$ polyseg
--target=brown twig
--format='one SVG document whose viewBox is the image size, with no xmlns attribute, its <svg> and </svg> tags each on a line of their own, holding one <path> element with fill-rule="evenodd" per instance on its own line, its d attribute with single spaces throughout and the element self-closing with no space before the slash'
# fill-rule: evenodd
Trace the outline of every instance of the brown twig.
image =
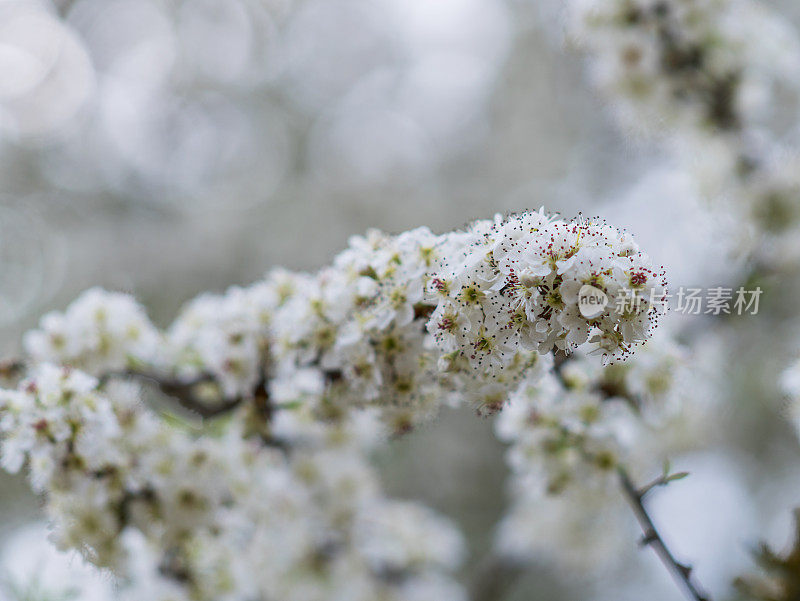
<svg viewBox="0 0 800 601">
<path fill-rule="evenodd" d="M 690 599 L 694 601 L 710 601 L 710 597 L 705 594 L 693 576 L 693 570 L 691 566 L 677 561 L 655 526 L 643 503 L 644 496 L 649 490 L 640 491 L 633 483 L 626 470 L 620 466 L 618 470 L 621 487 L 643 530 L 642 544 L 653 548 L 663 563 L 668 569 L 678 583 L 682 585 Z"/>
<path fill-rule="evenodd" d="M 15 358 L 6 359 L 0 360 L 0 378 L 12 378 L 17 377 L 23 374 L 25 369 L 25 363 L 23 360 Z"/>
<path fill-rule="evenodd" d="M 204 419 L 210 419 L 230 412 L 246 399 L 242 396 L 225 399 L 211 406 L 196 396 L 196 387 L 207 382 L 215 382 L 213 376 L 205 374 L 193 380 L 186 382 L 135 370 L 126 370 L 108 374 L 102 379 L 107 380 L 113 378 L 133 378 L 150 382 L 156 385 L 161 392 L 177 401 L 183 408 L 195 413 Z"/>
<path fill-rule="evenodd" d="M 111 372 L 100 376 L 101 383 L 116 378 L 131 378 L 150 382 L 166 395 L 174 399 L 184 408 L 197 414 L 202 418 L 212 418 L 230 412 L 242 403 L 245 399 L 250 397 L 240 396 L 224 399 L 219 403 L 210 406 L 196 395 L 196 387 L 205 383 L 212 383 L 216 381 L 212 375 L 204 374 L 190 381 L 183 381 L 133 369 Z M 18 377 L 24 373 L 26 366 L 25 361 L 17 358 L 0 359 L 0 378 L 7 378 Z M 263 411 L 269 411 L 268 404 L 268 398 L 265 399 L 265 384 L 263 378 L 255 389 L 252 396 L 260 402 Z"/>
</svg>

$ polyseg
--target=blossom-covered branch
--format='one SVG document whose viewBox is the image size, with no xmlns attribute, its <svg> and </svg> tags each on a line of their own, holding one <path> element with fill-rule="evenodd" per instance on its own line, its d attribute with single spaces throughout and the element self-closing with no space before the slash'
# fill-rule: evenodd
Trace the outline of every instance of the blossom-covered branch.
<svg viewBox="0 0 800 601">
<path fill-rule="evenodd" d="M 464 230 L 438 236 L 423 227 L 394 237 L 376 232 L 352 239 L 350 247 L 335 259 L 332 266 L 312 275 L 277 270 L 249 288 L 232 288 L 222 296 L 204 295 L 191 302 L 166 332 L 158 332 L 131 298 L 92 289 L 62 314 L 50 314 L 42 320 L 41 328 L 27 335 L 25 345 L 32 359 L 74 366 L 98 375 L 127 368 L 180 382 L 191 382 L 210 374 L 225 399 L 250 394 L 262 376 L 274 386 L 305 369 L 315 372 L 331 405 L 379 405 L 395 430 L 402 431 L 433 410 L 449 393 L 468 397 L 481 409 L 499 410 L 511 385 L 552 348 L 569 351 L 589 342 L 603 354 L 621 356 L 648 338 L 659 317 L 664 293 L 664 275 L 653 267 L 628 234 L 603 223 L 584 219 L 565 221 L 539 211 L 475 222 Z M 610 300 L 601 312 L 586 318 L 579 309 L 579 293 L 586 284 L 602 291 Z"/>
<path fill-rule="evenodd" d="M 157 329 L 132 297 L 94 289 L 85 293 L 62 313 L 50 313 L 25 339 L 27 372 L 17 388 L 0 395 L 1 464 L 12 473 L 27 464 L 34 490 L 43 494 L 58 542 L 124 577 L 127 559 L 125 532 L 139 532 L 156 555 L 154 578 L 163 585 L 158 594 L 201 599 L 243 598 L 322 599 L 358 584 L 350 598 L 460 599 L 461 591 L 449 578 L 461 554 L 459 538 L 448 524 L 418 505 L 396 503 L 383 497 L 364 455 L 384 433 L 402 433 L 434 412 L 442 402 L 466 400 L 485 413 L 501 410 L 513 388 L 542 378 L 551 364 L 550 351 L 570 352 L 581 347 L 620 359 L 651 336 L 664 294 L 664 278 L 626 233 L 593 219 L 566 221 L 539 211 L 475 222 L 462 231 L 436 236 L 424 227 L 394 237 L 376 232 L 352 239 L 349 248 L 316 275 L 274 271 L 263 281 L 219 295 L 203 295 L 188 304 L 168 330 Z M 202 416 L 227 418 L 197 431 L 149 410 L 137 380 L 145 381 Z M 609 300 L 588 315 L 579 302 L 586 286 Z"/>
<path fill-rule="evenodd" d="M 295 410 L 274 426 L 291 446 L 291 454 L 262 444 L 259 438 L 248 436 L 246 420 L 236 418 L 221 434 L 197 434 L 160 419 L 142 403 L 137 385 L 112 381 L 105 384 L 77 370 L 44 364 L 35 368 L 18 389 L 0 394 L 3 433 L 2 466 L 13 473 L 27 464 L 33 489 L 45 496 L 45 507 L 57 543 L 63 548 L 76 549 L 97 566 L 110 568 L 123 580 L 131 575 L 128 540 L 133 533 L 142 537 L 154 556 L 151 572 L 142 581 L 134 581 L 126 599 L 143 598 L 142 585 L 153 599 L 229 599 L 270 598 L 278 592 L 283 599 L 325 599 L 349 586 L 355 599 L 462 599 L 460 589 L 448 576 L 462 555 L 460 536 L 446 521 L 417 504 L 392 501 L 383 497 L 363 451 L 376 441 L 374 417 L 363 413 L 349 420 L 323 424 L 311 419 L 306 411 Z"/>
</svg>

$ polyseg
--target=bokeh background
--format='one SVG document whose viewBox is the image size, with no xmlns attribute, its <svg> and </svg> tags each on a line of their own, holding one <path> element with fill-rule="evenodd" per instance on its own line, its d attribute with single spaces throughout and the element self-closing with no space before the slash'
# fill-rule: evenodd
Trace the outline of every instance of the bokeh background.
<svg viewBox="0 0 800 601">
<path fill-rule="evenodd" d="M 585 80 L 581 57 L 563 47 L 554 2 L 527 0 L 0 0 L 0 352 L 13 357 L 22 335 L 47 310 L 60 307 L 93 284 L 134 293 L 162 326 L 196 293 L 254 281 L 273 265 L 312 270 L 328 262 L 352 235 L 372 227 L 397 232 L 424 224 L 440 232 L 495 213 L 543 206 L 566 215 L 599 215 L 631 230 L 677 285 L 737 285 L 742 260 L 724 214 L 698 199 L 688 177 L 648 141 L 623 137 Z M 798 329 L 788 317 L 797 307 L 796 295 L 766 297 L 760 318 L 736 325 L 728 382 L 727 436 L 673 461 L 693 476 L 653 498 L 654 513 L 680 554 L 689 554 L 709 588 L 719 591 L 748 564 L 748 551 L 761 537 L 782 544 L 789 534 L 790 508 L 800 502 L 798 447 L 782 417 L 774 376 L 789 362 Z M 390 445 L 377 458 L 390 494 L 422 500 L 455 519 L 468 536 L 472 557 L 464 576 L 482 563 L 505 503 L 503 446 L 493 438 L 491 423 L 465 410 L 448 410 L 436 422 Z M 508 599 L 677 599 L 677 593 L 653 555 L 637 549 L 634 517 L 616 533 L 629 540 L 625 556 L 601 564 L 556 561 L 545 536 L 542 556 L 509 591 Z M 39 517 L 37 504 L 20 479 L 0 475 L 0 546 Z M 774 5 L 800 24 L 800 8 L 787 0 Z M 692 329 L 690 317 L 673 315 L 680 328 Z M 600 511 L 581 518 L 600 523 L 608 517 Z"/>
</svg>

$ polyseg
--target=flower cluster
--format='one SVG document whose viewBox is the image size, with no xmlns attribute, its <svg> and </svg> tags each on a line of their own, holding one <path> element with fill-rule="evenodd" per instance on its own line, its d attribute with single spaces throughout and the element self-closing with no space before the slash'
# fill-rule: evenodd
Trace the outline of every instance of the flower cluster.
<svg viewBox="0 0 800 601">
<path fill-rule="evenodd" d="M 676 146 L 676 155 L 696 173 L 700 187 L 708 196 L 734 198 L 733 209 L 768 235 L 772 244 L 798 221 L 797 151 L 784 149 L 784 130 L 774 127 L 781 117 L 775 113 L 783 97 L 795 95 L 800 68 L 800 41 L 790 24 L 762 4 L 746 0 L 572 0 L 570 6 L 572 36 L 589 55 L 592 78 L 614 106 L 621 122 L 637 132 L 657 132 Z M 783 254 L 772 247 L 762 249 L 772 261 Z"/>
<path fill-rule="evenodd" d="M 138 388 L 130 383 L 104 383 L 78 370 L 42 364 L 16 390 L 4 391 L 0 399 L 3 468 L 13 472 L 27 464 L 33 489 L 45 494 L 45 506 L 56 542 L 63 548 L 79 549 L 94 565 L 109 567 L 125 578 L 128 562 L 125 532 L 136 531 L 158 553 L 148 583 L 164 581 L 153 599 L 231 599 L 270 598 L 320 600 L 342 596 L 355 599 L 461 599 L 461 592 L 447 573 L 458 565 L 463 550 L 459 534 L 444 519 L 415 504 L 385 499 L 351 429 L 359 427 L 342 422 L 327 428 L 324 446 L 309 438 L 292 446 L 291 454 L 243 435 L 236 422 L 220 435 L 196 435 L 158 418 L 142 404 Z"/>
<path fill-rule="evenodd" d="M 508 389 L 553 348 L 569 352 L 588 342 L 607 356 L 625 356 L 633 345 L 645 341 L 657 322 L 664 294 L 664 279 L 626 233 L 601 222 L 583 219 L 566 221 L 538 211 L 474 222 L 465 230 L 437 236 L 424 227 L 394 237 L 374 231 L 351 240 L 349 248 L 335 258 L 333 265 L 315 274 L 299 274 L 278 270 L 249 288 L 232 288 L 222 295 L 202 295 L 189 304 L 165 333 L 157 333 L 130 298 L 94 291 L 76 301 L 64 315 L 51 315 L 27 339 L 27 351 L 36 361 L 54 360 L 98 373 L 127 365 L 141 366 L 184 382 L 209 377 L 226 397 L 250 394 L 259 382 L 271 383 L 293 378 L 299 370 L 314 370 L 323 382 L 327 404 L 333 406 L 378 404 L 385 409 L 395 430 L 401 431 L 432 411 L 447 396 L 468 397 L 480 407 L 500 408 Z M 580 294 L 587 285 L 605 294 L 609 302 L 587 318 L 579 306 Z M 162 340 L 161 345 L 145 344 L 129 335 L 133 332 L 149 341 Z M 103 344 L 86 344 L 83 338 L 103 340 Z M 618 302 L 621 296 L 633 296 L 632 302 Z"/>
<path fill-rule="evenodd" d="M 775 86 L 784 79 L 790 83 L 800 70 L 800 46 L 787 23 L 759 4 L 745 0 L 702 0 L 687 2 L 680 0 L 572 0 L 573 37 L 592 53 L 591 73 L 598 86 L 618 103 L 620 117 L 635 129 L 670 127 L 692 137 L 702 130 L 714 135 L 737 132 L 744 128 L 752 128 L 771 106 L 769 102 Z"/>
<path fill-rule="evenodd" d="M 612 504 L 601 502 L 606 497 L 617 494 L 615 477 L 620 466 L 635 470 L 652 464 L 664 450 L 648 440 L 656 430 L 661 434 L 679 413 L 684 393 L 685 351 L 666 338 L 657 337 L 647 343 L 628 362 L 602 366 L 591 358 L 577 354 L 562 359 L 552 372 L 536 382 L 525 382 L 512 394 L 507 407 L 498 417 L 495 426 L 498 437 L 510 444 L 506 458 L 512 474 L 510 485 L 512 497 L 511 507 L 498 528 L 497 545 L 501 554 L 525 557 L 555 541 L 569 554 L 596 559 L 585 535 L 579 537 L 573 528 L 593 527 L 577 518 L 593 502 L 594 511 L 607 511 Z M 567 543 L 571 540 L 580 541 L 581 553 Z M 602 536 L 599 544 L 609 544 L 611 538 Z M 563 519 L 568 514 L 576 519 Z"/>
<path fill-rule="evenodd" d="M 38 362 L 50 362 L 68 365 L 93 373 L 111 372 L 135 366 L 140 359 L 154 356 L 159 350 L 160 335 L 149 319 L 144 309 L 130 296 L 123 294 L 111 294 L 99 288 L 92 288 L 79 296 L 64 313 L 52 312 L 42 317 L 39 329 L 28 332 L 24 340 L 25 351 Z"/>
</svg>

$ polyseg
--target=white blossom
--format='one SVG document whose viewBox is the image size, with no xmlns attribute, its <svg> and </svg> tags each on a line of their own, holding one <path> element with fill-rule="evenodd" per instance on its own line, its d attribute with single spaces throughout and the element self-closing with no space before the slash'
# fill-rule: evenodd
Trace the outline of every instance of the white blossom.
<svg viewBox="0 0 800 601">
<path fill-rule="evenodd" d="M 160 342 L 159 334 L 148 318 L 143 308 L 130 295 L 108 292 L 98 288 L 92 288 L 77 298 L 63 314 L 55 312 L 45 315 L 40 322 L 40 329 L 29 332 L 25 337 L 25 349 L 32 359 L 39 362 L 51 362 L 74 366 L 91 373 L 98 373 L 124 369 L 135 365 L 142 361 L 150 361 Z"/>
</svg>

